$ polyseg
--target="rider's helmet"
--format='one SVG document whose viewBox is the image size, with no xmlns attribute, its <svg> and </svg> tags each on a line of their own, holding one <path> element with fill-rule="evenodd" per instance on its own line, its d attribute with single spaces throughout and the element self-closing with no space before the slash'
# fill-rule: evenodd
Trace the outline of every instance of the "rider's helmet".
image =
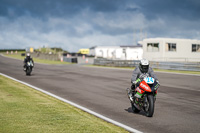
<svg viewBox="0 0 200 133">
<path fill-rule="evenodd" d="M 30 59 L 30 53 L 27 53 L 27 59 Z"/>
<path fill-rule="evenodd" d="M 139 68 L 142 73 L 147 73 L 149 68 L 149 61 L 146 59 L 142 59 L 139 64 Z"/>
</svg>

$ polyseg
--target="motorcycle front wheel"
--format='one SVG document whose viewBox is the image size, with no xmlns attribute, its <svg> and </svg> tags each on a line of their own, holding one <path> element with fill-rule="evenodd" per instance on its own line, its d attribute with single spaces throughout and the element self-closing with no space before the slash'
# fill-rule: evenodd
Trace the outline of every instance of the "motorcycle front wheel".
<svg viewBox="0 0 200 133">
<path fill-rule="evenodd" d="M 28 67 L 27 66 L 26 75 L 30 75 L 31 73 L 31 69 L 32 68 Z"/>
<path fill-rule="evenodd" d="M 148 95 L 147 98 L 146 107 L 144 109 L 147 117 L 152 117 L 154 113 L 154 99 L 153 95 Z"/>
</svg>

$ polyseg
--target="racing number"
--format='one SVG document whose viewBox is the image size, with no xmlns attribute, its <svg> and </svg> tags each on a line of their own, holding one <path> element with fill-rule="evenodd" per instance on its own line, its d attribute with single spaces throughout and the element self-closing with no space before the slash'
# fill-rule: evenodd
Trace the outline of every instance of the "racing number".
<svg viewBox="0 0 200 133">
<path fill-rule="evenodd" d="M 149 82 L 153 82 L 153 78 L 151 77 L 150 79 L 148 76 L 147 80 L 148 84 Z"/>
</svg>

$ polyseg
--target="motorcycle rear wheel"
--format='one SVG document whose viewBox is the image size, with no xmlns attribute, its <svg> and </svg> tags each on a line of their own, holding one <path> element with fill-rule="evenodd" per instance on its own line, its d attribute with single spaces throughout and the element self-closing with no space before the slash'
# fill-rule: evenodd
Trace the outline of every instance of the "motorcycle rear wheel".
<svg viewBox="0 0 200 133">
<path fill-rule="evenodd" d="M 145 112 L 147 117 L 152 117 L 154 113 L 154 99 L 153 95 L 148 95 L 147 98 L 147 104 L 146 102 L 147 106 L 145 108 Z"/>
</svg>

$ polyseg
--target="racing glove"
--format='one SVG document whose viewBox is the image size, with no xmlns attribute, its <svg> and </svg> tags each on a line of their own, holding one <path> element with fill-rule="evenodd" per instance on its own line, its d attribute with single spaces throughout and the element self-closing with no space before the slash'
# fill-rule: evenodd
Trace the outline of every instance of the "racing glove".
<svg viewBox="0 0 200 133">
<path fill-rule="evenodd" d="M 154 90 L 157 90 L 158 89 L 160 85 L 158 80 L 156 80 L 157 84 L 155 85 Z"/>
<path fill-rule="evenodd" d="M 136 81 L 132 81 L 132 85 L 133 84 L 137 86 L 139 86 L 139 85 L 141 81 L 141 79 L 139 77 Z"/>
</svg>

